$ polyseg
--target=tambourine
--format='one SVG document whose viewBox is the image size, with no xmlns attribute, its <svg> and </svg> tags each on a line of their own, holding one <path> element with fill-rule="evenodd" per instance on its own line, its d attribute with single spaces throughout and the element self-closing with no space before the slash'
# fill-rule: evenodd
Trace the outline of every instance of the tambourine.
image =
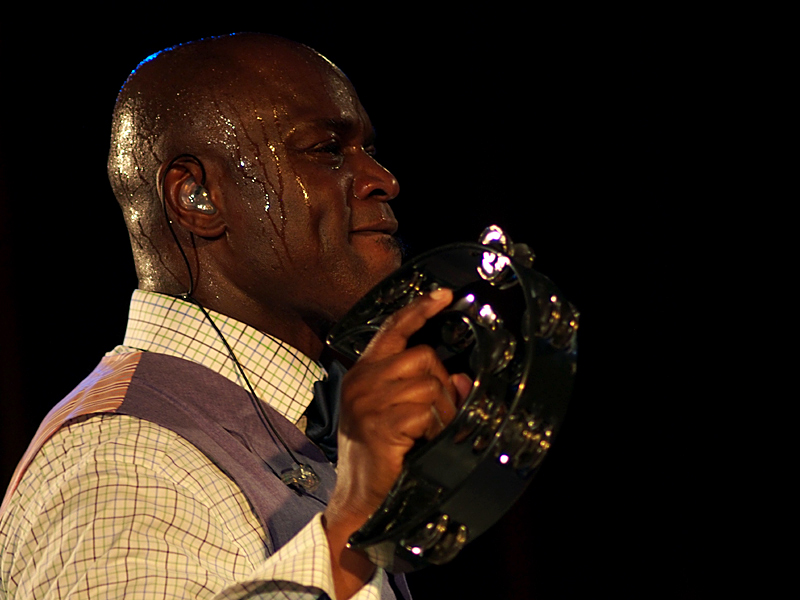
<svg viewBox="0 0 800 600">
<path fill-rule="evenodd" d="M 453 421 L 435 439 L 418 443 L 405 457 L 403 471 L 382 505 L 348 541 L 352 547 L 365 550 L 374 563 L 393 572 L 405 572 L 450 561 L 464 546 L 496 522 L 525 490 L 551 445 L 564 416 L 572 389 L 576 365 L 578 313 L 549 279 L 532 269 L 534 255 L 525 244 L 514 244 L 498 226 L 491 226 L 482 233 L 478 242 L 446 245 L 413 259 L 373 288 L 332 330 L 327 341 L 337 351 L 356 360 L 385 319 L 423 293 L 442 287 L 454 290 L 454 302 L 434 318 L 409 340 L 409 346 L 423 343 L 432 346 L 450 373 L 467 373 L 474 385 Z"/>
</svg>

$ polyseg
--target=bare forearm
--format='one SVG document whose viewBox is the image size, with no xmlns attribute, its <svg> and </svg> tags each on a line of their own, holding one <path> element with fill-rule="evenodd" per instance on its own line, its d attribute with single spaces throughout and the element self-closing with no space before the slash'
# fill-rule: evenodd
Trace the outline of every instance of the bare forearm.
<svg viewBox="0 0 800 600">
<path fill-rule="evenodd" d="M 326 511 L 322 520 L 330 548 L 332 574 L 337 600 L 346 600 L 352 596 L 374 575 L 375 567 L 369 560 L 364 552 L 352 549 L 347 546 L 347 541 L 352 532 L 356 530 L 360 525 L 345 515 L 337 514 L 333 511 Z"/>
</svg>

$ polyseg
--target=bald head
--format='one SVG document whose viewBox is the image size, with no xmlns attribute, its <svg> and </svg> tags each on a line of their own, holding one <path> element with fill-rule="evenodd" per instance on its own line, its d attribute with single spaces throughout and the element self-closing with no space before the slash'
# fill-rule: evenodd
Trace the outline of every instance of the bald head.
<svg viewBox="0 0 800 600">
<path fill-rule="evenodd" d="M 222 166 L 230 177 L 247 179 L 259 183 L 264 195 L 268 196 L 267 186 L 275 184 L 254 152 L 249 152 L 247 145 L 256 142 L 270 143 L 262 126 L 255 133 L 251 121 L 279 121 L 281 116 L 274 111 L 283 99 L 297 97 L 296 74 L 303 71 L 336 72 L 344 82 L 347 78 L 326 59 L 307 46 L 279 37 L 261 34 L 239 34 L 191 42 L 162 51 L 144 60 L 127 80 L 119 94 L 113 115 L 108 171 L 111 184 L 123 212 L 130 234 L 139 277 L 145 288 L 156 289 L 165 287 L 164 279 L 181 279 L 170 256 L 175 247 L 163 241 L 171 236 L 165 225 L 161 193 L 165 166 L 176 157 L 188 154 L 201 159 L 201 164 L 213 163 Z"/>
<path fill-rule="evenodd" d="M 111 144 L 108 167 L 112 185 L 125 187 L 128 196 L 139 187 L 139 181 L 125 181 L 145 178 L 154 160 L 163 160 L 166 155 L 205 149 L 210 139 L 224 141 L 233 126 L 231 120 L 243 108 L 239 105 L 244 97 L 269 92 L 269 86 L 286 84 L 286 72 L 299 63 L 332 65 L 310 48 L 282 38 L 260 34 L 239 34 L 188 43 L 159 52 L 143 61 L 126 81 L 118 97 L 113 116 Z"/>
</svg>

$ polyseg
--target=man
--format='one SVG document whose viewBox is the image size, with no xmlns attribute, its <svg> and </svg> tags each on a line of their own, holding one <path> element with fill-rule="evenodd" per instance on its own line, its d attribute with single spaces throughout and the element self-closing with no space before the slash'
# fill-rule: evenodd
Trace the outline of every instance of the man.
<svg viewBox="0 0 800 600">
<path fill-rule="evenodd" d="M 307 422 L 331 409 L 312 397 L 325 373 L 319 362 L 327 331 L 367 290 L 399 265 L 400 252 L 392 236 L 398 227 L 388 204 L 400 191 L 395 178 L 374 159 L 372 126 L 348 79 L 323 57 L 305 46 L 270 36 L 247 34 L 210 39 L 173 48 L 143 61 L 121 90 L 113 116 L 109 177 L 128 225 L 139 282 L 133 297 L 126 340 L 46 419 L 16 473 L 0 512 L 0 578 L 8 598 L 68 597 L 309 598 L 389 597 L 407 592 L 345 543 L 383 501 L 401 470 L 403 457 L 417 438 L 434 436 L 452 417 L 470 382 L 449 375 L 428 347 L 405 348 L 408 337 L 452 299 L 449 290 L 435 291 L 394 315 L 353 368 L 342 378 L 336 476 L 320 450 L 301 434 Z M 330 430 L 331 422 L 308 424 L 309 432 Z"/>
</svg>

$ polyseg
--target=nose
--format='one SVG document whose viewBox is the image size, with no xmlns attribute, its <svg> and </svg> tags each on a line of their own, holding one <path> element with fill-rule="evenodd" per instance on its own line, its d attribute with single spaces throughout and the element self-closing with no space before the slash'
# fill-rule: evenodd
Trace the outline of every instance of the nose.
<svg viewBox="0 0 800 600">
<path fill-rule="evenodd" d="M 399 184 L 396 178 L 370 155 L 364 151 L 359 169 L 356 173 L 353 180 L 354 194 L 357 199 L 364 200 L 369 199 L 382 202 L 387 202 L 395 198 L 399 193 Z"/>
</svg>

